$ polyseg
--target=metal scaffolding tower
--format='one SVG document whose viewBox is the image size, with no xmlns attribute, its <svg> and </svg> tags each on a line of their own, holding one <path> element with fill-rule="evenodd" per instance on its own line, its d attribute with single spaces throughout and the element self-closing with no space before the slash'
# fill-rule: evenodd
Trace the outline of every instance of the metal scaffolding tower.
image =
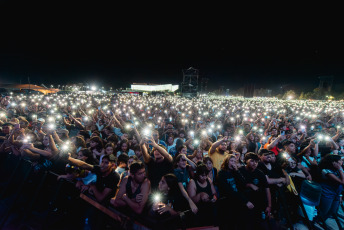
<svg viewBox="0 0 344 230">
<path fill-rule="evenodd" d="M 181 84 L 181 92 L 183 96 L 192 97 L 193 97 L 197 96 L 198 90 L 198 86 L 199 70 L 196 69 L 192 67 L 189 68 L 185 70 L 182 70 L 183 74 L 183 81 Z"/>
</svg>

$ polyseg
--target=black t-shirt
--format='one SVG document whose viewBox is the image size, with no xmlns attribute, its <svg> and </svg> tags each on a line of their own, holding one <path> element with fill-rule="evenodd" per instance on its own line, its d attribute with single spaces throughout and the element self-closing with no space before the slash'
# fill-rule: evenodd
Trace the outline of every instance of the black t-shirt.
<svg viewBox="0 0 344 230">
<path fill-rule="evenodd" d="M 258 169 L 260 170 L 266 175 L 270 178 L 279 178 L 284 177 L 283 173 L 280 167 L 276 167 L 276 165 L 272 164 L 271 165 L 271 169 L 268 169 L 263 162 L 259 162 L 257 168 Z"/>
<path fill-rule="evenodd" d="M 94 173 L 97 175 L 97 180 L 95 184 L 97 189 L 102 192 L 105 188 L 109 188 L 113 190 L 105 200 L 106 201 L 110 200 L 111 198 L 115 196 L 118 187 L 119 179 L 120 181 L 120 176 L 116 171 L 112 169 L 112 170 L 107 176 L 103 177 L 102 174 L 101 170 L 99 165 L 95 165 L 92 171 Z"/>
<path fill-rule="evenodd" d="M 266 177 L 263 172 L 258 169 L 256 169 L 252 172 L 248 171 L 246 167 L 242 167 L 238 169 L 243 176 L 246 184 L 252 184 L 258 187 L 258 191 L 255 191 L 250 188 L 246 189 L 245 192 L 246 195 L 249 200 L 250 201 L 254 204 L 257 209 L 261 209 L 263 210 L 266 206 L 267 202 L 265 189 L 269 187 L 267 182 Z"/>
<path fill-rule="evenodd" d="M 158 184 L 162 177 L 163 176 L 169 173 L 173 173 L 173 164 L 165 158 L 164 159 L 162 162 L 158 163 L 157 163 L 155 159 L 151 157 L 151 158 L 147 165 L 147 169 L 148 177 L 151 182 L 151 188 L 153 189 L 157 188 Z"/>
<path fill-rule="evenodd" d="M 238 171 L 230 170 L 223 170 L 221 169 L 218 174 L 217 179 L 219 191 L 220 198 L 225 197 L 233 202 L 245 204 L 249 201 L 248 200 L 241 191 L 244 187 L 245 183 L 244 179 Z"/>
</svg>

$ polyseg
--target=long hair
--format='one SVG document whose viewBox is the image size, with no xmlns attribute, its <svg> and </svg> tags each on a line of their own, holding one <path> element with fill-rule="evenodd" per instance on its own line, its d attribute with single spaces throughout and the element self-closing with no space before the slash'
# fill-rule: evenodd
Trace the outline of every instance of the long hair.
<svg viewBox="0 0 344 230">
<path fill-rule="evenodd" d="M 126 144 L 127 146 L 127 150 L 124 152 L 128 153 L 129 151 L 130 146 L 129 145 L 129 141 L 126 139 L 124 139 L 120 141 L 119 147 L 119 151 L 122 152 L 123 152 L 122 147 L 123 144 Z"/>
<path fill-rule="evenodd" d="M 221 170 L 229 171 L 227 170 L 229 170 L 228 163 L 229 165 L 229 161 L 231 158 L 235 158 L 236 160 L 236 156 L 234 154 L 230 154 L 226 156 L 222 164 L 221 165 Z"/>
<path fill-rule="evenodd" d="M 324 169 L 328 169 L 336 171 L 337 170 L 333 165 L 334 162 L 338 162 L 342 158 L 338 155 L 329 154 L 325 156 L 321 161 L 319 165 L 320 170 Z"/>
<path fill-rule="evenodd" d="M 167 184 L 169 188 L 168 195 L 171 196 L 182 196 L 182 194 L 179 187 L 178 183 L 178 179 L 177 178 L 174 174 L 170 173 L 163 176 L 164 177 Z"/>
<path fill-rule="evenodd" d="M 86 144 L 84 138 L 83 138 L 80 136 L 75 136 L 75 145 L 77 149 L 79 147 L 86 148 Z"/>
<path fill-rule="evenodd" d="M 202 163 L 201 163 L 197 165 L 196 170 L 195 179 L 197 179 L 198 180 L 201 175 L 208 175 L 209 171 L 210 170 L 208 170 L 206 165 Z"/>
<path fill-rule="evenodd" d="M 103 148 L 103 143 L 102 139 L 98 136 L 94 136 L 90 139 L 90 143 L 92 141 L 97 143 L 99 144 L 95 147 L 99 153 Z"/>
<path fill-rule="evenodd" d="M 94 158 L 91 150 L 87 148 L 83 148 L 78 152 L 82 152 L 82 155 L 88 158 L 84 161 L 89 164 L 94 165 L 96 164 L 96 160 Z"/>
<path fill-rule="evenodd" d="M 179 167 L 177 165 L 180 161 L 180 160 L 182 157 L 182 155 L 180 154 L 178 155 L 174 158 L 173 163 L 174 168 L 175 168 Z"/>
</svg>

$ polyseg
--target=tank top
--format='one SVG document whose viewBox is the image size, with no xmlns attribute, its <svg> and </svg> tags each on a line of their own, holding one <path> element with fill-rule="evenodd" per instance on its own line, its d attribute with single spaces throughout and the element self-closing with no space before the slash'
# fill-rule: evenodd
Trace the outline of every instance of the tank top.
<svg viewBox="0 0 344 230">
<path fill-rule="evenodd" d="M 141 194 L 141 189 L 140 189 L 142 184 L 139 184 L 139 185 L 135 192 L 133 193 L 132 194 L 132 189 L 131 185 L 132 177 L 130 176 L 129 175 L 128 180 L 126 186 L 126 193 L 129 198 L 132 199 L 136 198 L 136 194 L 137 196 L 140 192 Z"/>
<path fill-rule="evenodd" d="M 210 198 L 210 200 L 213 195 L 211 188 L 211 185 L 208 179 L 206 179 L 207 184 L 205 188 L 204 186 L 204 188 L 200 186 L 197 180 L 195 181 L 196 185 L 196 194 L 203 192 L 209 195 Z"/>
</svg>

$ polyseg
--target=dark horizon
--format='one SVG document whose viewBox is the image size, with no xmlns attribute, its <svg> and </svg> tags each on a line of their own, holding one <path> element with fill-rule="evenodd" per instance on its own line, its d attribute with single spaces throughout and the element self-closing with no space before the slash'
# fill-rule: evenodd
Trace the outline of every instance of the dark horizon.
<svg viewBox="0 0 344 230">
<path fill-rule="evenodd" d="M 182 70 L 191 67 L 198 69 L 200 78 L 209 78 L 208 90 L 215 90 L 221 86 L 232 91 L 249 83 L 255 84 L 255 88 L 268 88 L 275 89 L 286 86 L 305 91 L 312 90 L 319 85 L 318 76 L 334 76 L 333 90 L 344 89 L 344 45 L 341 39 L 332 31 L 330 26 L 335 27 L 335 23 L 326 24 L 321 18 L 322 25 L 316 19 L 312 25 L 307 21 L 283 21 L 276 27 L 274 22 L 268 23 L 266 28 L 262 28 L 258 22 L 235 24 L 227 24 L 227 20 L 218 20 L 214 26 L 203 24 L 202 20 L 183 20 L 177 22 L 163 21 L 167 24 L 161 27 L 158 21 L 145 18 L 134 23 L 114 23 L 115 19 L 105 14 L 94 15 L 84 21 L 76 20 L 74 13 L 66 14 L 66 20 L 61 20 L 55 15 L 44 15 L 44 20 L 34 19 L 29 16 L 36 13 L 37 9 L 31 12 L 27 10 L 16 12 L 13 16 L 18 16 L 22 21 L 10 21 L 3 27 L 3 41 L 0 45 L 0 83 L 27 83 L 28 76 L 31 83 L 50 85 L 84 82 L 119 87 L 130 87 L 130 83 L 167 83 L 180 84 L 183 79 Z"/>
</svg>

